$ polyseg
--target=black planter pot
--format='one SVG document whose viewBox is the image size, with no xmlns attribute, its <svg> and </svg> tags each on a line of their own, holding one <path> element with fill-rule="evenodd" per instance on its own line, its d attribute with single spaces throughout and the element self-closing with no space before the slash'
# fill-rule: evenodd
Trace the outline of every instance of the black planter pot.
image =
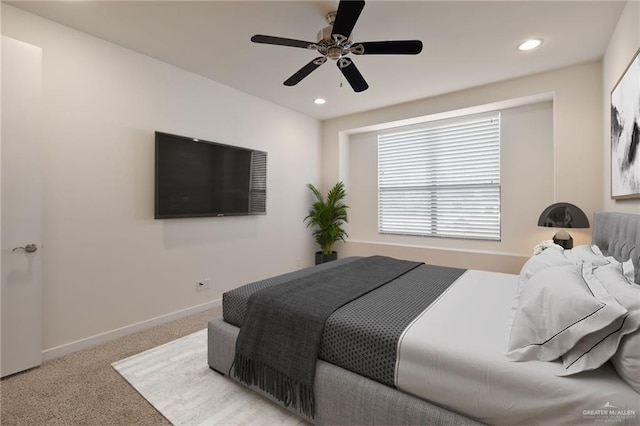
<svg viewBox="0 0 640 426">
<path fill-rule="evenodd" d="M 315 253 L 315 265 L 317 265 L 331 261 L 333 261 L 337 259 L 337 252 L 332 250 L 332 254 L 325 255 L 320 251 L 319 251 Z"/>
</svg>

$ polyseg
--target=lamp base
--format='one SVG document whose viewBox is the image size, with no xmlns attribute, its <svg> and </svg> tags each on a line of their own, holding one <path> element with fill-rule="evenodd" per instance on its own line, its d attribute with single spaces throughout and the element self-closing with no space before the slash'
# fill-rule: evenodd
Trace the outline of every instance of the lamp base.
<svg viewBox="0 0 640 426">
<path fill-rule="evenodd" d="M 554 235 L 553 240 L 554 243 L 564 248 L 565 249 L 572 249 L 573 247 L 573 239 L 568 232 L 564 230 L 560 230 Z"/>
</svg>

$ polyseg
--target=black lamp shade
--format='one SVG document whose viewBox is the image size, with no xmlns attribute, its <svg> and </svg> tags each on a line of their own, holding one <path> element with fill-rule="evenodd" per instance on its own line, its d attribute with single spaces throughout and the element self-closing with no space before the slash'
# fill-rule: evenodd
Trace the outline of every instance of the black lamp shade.
<svg viewBox="0 0 640 426">
<path fill-rule="evenodd" d="M 585 214 L 581 209 L 574 205 L 569 203 L 562 202 L 553 204 L 546 208 L 539 217 L 538 226 L 562 228 L 589 228 L 589 222 Z M 562 230 L 555 234 L 553 238 L 554 243 L 559 245 L 566 249 L 571 249 L 573 246 L 573 239 L 566 231 Z"/>
<path fill-rule="evenodd" d="M 538 226 L 564 228 L 589 228 L 589 222 L 587 217 L 583 211 L 578 207 L 569 203 L 562 202 L 553 204 L 546 208 L 541 214 L 538 221 Z"/>
</svg>

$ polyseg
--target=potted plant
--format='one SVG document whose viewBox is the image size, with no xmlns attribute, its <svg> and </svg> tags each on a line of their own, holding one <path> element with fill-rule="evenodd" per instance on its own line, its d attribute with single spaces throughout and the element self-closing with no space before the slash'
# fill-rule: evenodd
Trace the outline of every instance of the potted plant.
<svg viewBox="0 0 640 426">
<path fill-rule="evenodd" d="M 348 206 L 342 202 L 346 195 L 343 182 L 337 182 L 334 187 L 330 189 L 325 200 L 323 196 L 319 190 L 311 184 L 306 185 L 312 192 L 316 199 L 304 220 L 307 224 L 307 227 L 315 227 L 313 234 L 315 241 L 320 245 L 321 251 L 316 252 L 315 265 L 337 259 L 337 254 L 333 249 L 333 244 L 340 240 L 344 241 L 344 237 L 348 235 L 343 228 L 343 224 L 347 222 L 347 212 Z"/>
</svg>

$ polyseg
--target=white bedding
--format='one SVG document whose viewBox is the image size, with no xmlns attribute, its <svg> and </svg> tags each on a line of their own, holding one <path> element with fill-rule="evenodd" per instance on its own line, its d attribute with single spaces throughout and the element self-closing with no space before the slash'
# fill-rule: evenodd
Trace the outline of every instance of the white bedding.
<svg viewBox="0 0 640 426">
<path fill-rule="evenodd" d="M 505 357 L 514 296 L 517 292 L 518 275 L 513 275 L 469 270 L 437 301 L 406 329 L 398 349 L 396 384 L 401 390 L 489 424 L 593 424 L 597 423 L 640 424 L 640 396 L 623 381 L 609 363 L 595 370 L 568 377 L 555 376 L 563 371 L 561 361 L 548 362 L 538 361 L 512 362 Z"/>
</svg>

